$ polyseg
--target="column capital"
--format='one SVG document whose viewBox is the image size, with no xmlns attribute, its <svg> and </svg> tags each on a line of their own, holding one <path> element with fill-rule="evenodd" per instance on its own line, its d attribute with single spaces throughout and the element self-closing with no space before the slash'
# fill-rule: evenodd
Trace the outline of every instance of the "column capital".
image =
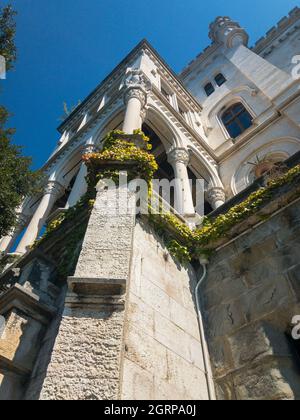
<svg viewBox="0 0 300 420">
<path fill-rule="evenodd" d="M 224 189 L 221 187 L 211 187 L 207 192 L 207 199 L 214 209 L 218 207 L 217 203 L 222 203 L 224 204 L 226 200 L 226 195 Z"/>
<path fill-rule="evenodd" d="M 168 153 L 168 160 L 170 164 L 179 163 L 183 163 L 186 167 L 189 163 L 190 159 L 189 151 L 184 148 L 175 148 Z"/>
<path fill-rule="evenodd" d="M 56 196 L 57 198 L 62 195 L 65 191 L 65 187 L 58 182 L 56 181 L 49 181 L 44 188 L 44 194 L 48 194 Z"/>
<path fill-rule="evenodd" d="M 124 101 L 127 106 L 128 101 L 133 98 L 138 99 L 141 103 L 143 109 L 147 102 L 147 90 L 151 89 L 151 84 L 146 78 L 141 70 L 134 69 L 130 69 L 126 75 L 125 86 L 126 89 L 124 95 Z"/>
<path fill-rule="evenodd" d="M 82 147 L 82 153 L 83 155 L 88 154 L 95 152 L 96 148 L 97 147 L 93 144 L 84 144 Z"/>
</svg>

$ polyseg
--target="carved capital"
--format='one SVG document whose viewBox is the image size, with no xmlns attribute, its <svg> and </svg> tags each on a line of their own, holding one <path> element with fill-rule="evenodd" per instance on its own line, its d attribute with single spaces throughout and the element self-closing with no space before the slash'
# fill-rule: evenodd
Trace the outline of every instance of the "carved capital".
<svg viewBox="0 0 300 420">
<path fill-rule="evenodd" d="M 173 149 L 168 155 L 168 160 L 170 164 L 182 163 L 186 166 L 189 164 L 190 158 L 189 154 L 187 150 L 183 148 L 175 148 L 177 149 Z"/>
<path fill-rule="evenodd" d="M 65 191 L 65 187 L 56 181 L 49 181 L 47 185 L 45 186 L 44 193 L 46 194 L 50 194 L 55 196 L 58 198 L 62 195 L 63 195 Z"/>
<path fill-rule="evenodd" d="M 147 102 L 147 93 L 140 87 L 129 87 L 126 91 L 124 95 L 124 101 L 125 105 L 127 105 L 130 99 L 134 98 L 138 99 L 141 103 L 142 110 L 144 108 Z"/>
<path fill-rule="evenodd" d="M 92 144 L 87 144 L 83 145 L 82 149 L 82 153 L 83 155 L 87 154 L 94 153 L 96 149 L 96 146 Z"/>
<path fill-rule="evenodd" d="M 212 187 L 214 188 L 210 188 L 207 192 L 207 199 L 208 201 L 212 206 L 214 208 L 218 207 L 215 205 L 218 203 L 225 203 L 226 199 L 225 191 L 220 187 Z"/>
<path fill-rule="evenodd" d="M 147 102 L 147 90 L 151 89 L 151 84 L 146 78 L 141 70 L 132 69 L 128 71 L 126 76 L 125 85 L 126 90 L 124 96 L 124 101 L 126 105 L 130 99 L 135 98 L 141 102 L 142 108 L 144 108 Z"/>
</svg>

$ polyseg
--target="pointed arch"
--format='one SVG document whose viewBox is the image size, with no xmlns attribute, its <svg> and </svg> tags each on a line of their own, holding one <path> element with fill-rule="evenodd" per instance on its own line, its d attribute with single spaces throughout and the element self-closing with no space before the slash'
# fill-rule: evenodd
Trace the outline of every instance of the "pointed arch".
<svg viewBox="0 0 300 420">
<path fill-rule="evenodd" d="M 204 174 L 207 176 L 210 189 L 212 187 L 224 188 L 223 184 L 218 173 L 217 168 L 213 165 L 193 146 L 189 145 L 188 147 L 192 160 L 194 156 L 194 158 L 199 165 L 199 171 L 204 171 Z"/>
</svg>

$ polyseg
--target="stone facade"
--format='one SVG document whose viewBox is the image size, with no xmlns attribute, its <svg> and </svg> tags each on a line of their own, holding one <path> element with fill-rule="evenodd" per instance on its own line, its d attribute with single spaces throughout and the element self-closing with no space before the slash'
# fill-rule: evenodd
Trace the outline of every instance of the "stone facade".
<svg viewBox="0 0 300 420">
<path fill-rule="evenodd" d="M 191 266 L 187 269 L 179 266 L 170 255 L 161 241 L 145 223 L 137 223 L 134 235 L 134 240 L 132 268 L 127 299 L 126 319 L 124 331 L 124 342 L 125 350 L 123 363 L 121 389 L 121 399 L 127 399 L 170 400 L 174 399 L 183 400 L 208 400 L 208 392 L 201 345 L 199 335 L 199 329 L 194 299 L 194 293 L 197 282 L 197 275 Z"/>
<path fill-rule="evenodd" d="M 114 196 L 99 185 L 96 201 L 91 214 L 82 210 L 48 238 L 32 249 L 42 227 L 76 205 L 87 190 L 87 169 L 81 154 L 103 149 L 103 139 L 110 130 L 123 129 L 127 136 L 142 128 L 148 131 L 154 147 L 152 151 L 159 164 L 160 180 L 164 177 L 176 181 L 175 200 L 180 206 L 177 216 L 193 229 L 202 217 L 196 213 L 194 192 L 188 177 L 204 180 L 206 212 L 226 212 L 242 190 L 245 198 L 261 184 L 253 168 L 267 156 L 274 164 L 285 160 L 300 151 L 300 81 L 292 75 L 293 56 L 298 53 L 300 9 L 296 8 L 251 49 L 248 45 L 248 35 L 240 25 L 227 17 L 219 17 L 210 26 L 211 45 L 177 77 L 147 41 L 142 41 L 59 127 L 60 138 L 55 150 L 43 167 L 46 178 L 43 194 L 26 198 L 17 212 L 19 224 L 8 236 L 0 239 L 0 250 L 4 255 L 0 262 L 0 314 L 5 320 L 5 328 L 0 337 L 0 399 L 51 400 L 129 399 L 202 400 L 215 398 L 205 340 L 199 332 L 203 330 L 202 320 L 198 320 L 194 292 L 199 277 L 197 261 L 185 268 L 175 260 L 144 218 L 135 216 L 133 194 L 119 187 L 119 193 L 127 193 L 121 208 L 127 212 L 113 213 Z M 299 366 L 293 345 L 288 336 L 291 319 L 299 310 L 299 202 L 284 201 L 289 194 L 300 193 L 296 186 L 287 185 L 269 204 L 268 221 L 265 213 L 258 214 L 233 229 L 228 237 L 223 238 L 210 262 L 207 277 L 201 291 L 207 341 L 209 345 L 213 374 L 219 399 L 300 399 Z M 242 106 L 252 123 L 235 138 L 222 118 L 232 105 Z M 23 234 L 14 254 L 10 254 L 22 229 Z M 210 82 L 214 92 L 208 95 L 204 88 Z M 218 75 L 224 80 L 218 84 Z"/>
<path fill-rule="evenodd" d="M 299 354 L 297 355 L 296 342 L 289 338 L 292 318 L 300 313 L 299 274 L 300 202 L 298 200 L 276 214 L 269 220 L 253 228 L 222 247 L 211 259 L 207 278 L 201 291 L 205 316 L 205 325 L 218 397 L 222 399 L 237 400 L 278 399 L 300 399 Z"/>
<path fill-rule="evenodd" d="M 69 287 L 58 333 L 40 395 L 41 399 L 131 399 L 208 399 L 208 393 L 196 311 L 193 296 L 197 279 L 193 268 L 183 269 L 175 262 L 159 240 L 147 226 L 132 215 L 132 193 L 128 200 L 128 214 L 112 216 L 107 213 L 106 203 L 112 202 L 105 192 L 99 191 L 91 216 L 74 277 L 69 279 Z M 27 391 L 27 398 L 34 395 Z M 125 286 L 127 290 L 125 308 Z"/>
</svg>

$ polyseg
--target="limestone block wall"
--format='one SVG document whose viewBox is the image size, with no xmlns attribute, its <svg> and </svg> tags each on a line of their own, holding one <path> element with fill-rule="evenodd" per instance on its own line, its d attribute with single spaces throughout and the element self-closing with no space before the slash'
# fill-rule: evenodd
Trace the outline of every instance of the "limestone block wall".
<svg viewBox="0 0 300 420">
<path fill-rule="evenodd" d="M 293 317 L 300 314 L 300 202 L 299 200 L 229 243 L 215 253 L 210 262 L 207 278 L 201 292 L 205 318 L 205 326 L 218 398 L 232 400 L 272 399 L 300 399 L 300 358 L 294 341 L 288 338 Z"/>
<path fill-rule="evenodd" d="M 41 400 L 100 400 L 115 399 L 119 398 L 120 370 L 124 317 L 124 285 L 128 281 L 131 259 L 133 231 L 136 217 L 132 211 L 122 215 L 113 212 L 112 208 L 106 207 L 115 203 L 114 196 L 111 192 L 99 191 L 96 200 L 89 222 L 74 277 L 69 279 L 69 288 L 66 298 L 65 305 L 60 326 L 40 396 Z M 128 199 L 129 205 L 133 196 L 129 194 Z"/>
<path fill-rule="evenodd" d="M 161 399 L 168 400 L 172 399 L 185 400 L 193 399 L 202 400 L 208 399 L 208 392 L 203 363 L 203 358 L 194 299 L 194 292 L 197 282 L 196 274 L 192 267 L 184 268 L 175 262 L 159 239 L 146 224 L 138 220 L 134 231 L 133 252 L 130 280 L 128 286 L 124 332 L 124 347 L 121 383 L 121 398 L 127 400 L 134 399 Z"/>
</svg>

